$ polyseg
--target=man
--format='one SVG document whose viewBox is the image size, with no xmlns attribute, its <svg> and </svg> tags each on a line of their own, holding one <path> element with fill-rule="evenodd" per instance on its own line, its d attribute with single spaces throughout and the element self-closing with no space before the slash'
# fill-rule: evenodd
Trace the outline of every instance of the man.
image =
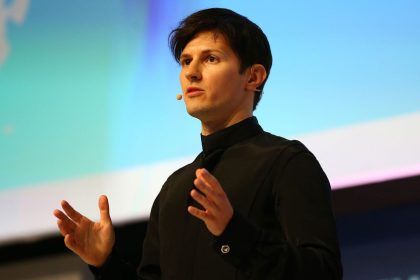
<svg viewBox="0 0 420 280">
<path fill-rule="evenodd" d="M 183 20 L 171 34 L 171 46 L 174 56 L 181 66 L 180 78 L 186 109 L 190 115 L 200 120 L 202 125 L 201 137 L 203 150 L 194 161 L 173 173 L 163 186 L 152 207 L 147 233 L 143 245 L 142 261 L 137 270 L 131 269 L 122 261 L 114 248 L 114 237 L 107 199 L 103 195 L 99 201 L 101 218 L 99 223 L 95 223 L 78 213 L 64 200 L 62 206 L 67 215 L 56 209 L 54 213 L 66 245 L 92 267 L 92 271 L 102 279 L 341 279 L 342 272 L 334 219 L 330 202 L 330 189 L 328 180 L 314 156 L 299 141 L 292 141 L 264 132 L 253 115 L 271 67 L 271 51 L 266 37 L 259 27 L 246 18 L 227 9 L 207 9 L 195 13 Z"/>
</svg>

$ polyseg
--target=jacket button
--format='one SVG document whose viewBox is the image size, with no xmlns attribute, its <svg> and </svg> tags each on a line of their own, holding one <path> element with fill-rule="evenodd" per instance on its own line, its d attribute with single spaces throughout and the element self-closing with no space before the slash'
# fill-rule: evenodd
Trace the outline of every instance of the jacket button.
<svg viewBox="0 0 420 280">
<path fill-rule="evenodd" d="M 221 248 L 221 252 L 224 254 L 226 254 L 230 252 L 230 246 L 228 245 L 222 245 Z"/>
</svg>

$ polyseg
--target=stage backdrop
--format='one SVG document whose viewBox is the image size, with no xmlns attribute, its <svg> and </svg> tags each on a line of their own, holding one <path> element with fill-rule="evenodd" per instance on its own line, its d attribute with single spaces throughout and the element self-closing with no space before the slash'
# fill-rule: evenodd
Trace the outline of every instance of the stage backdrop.
<svg viewBox="0 0 420 280">
<path fill-rule="evenodd" d="M 282 136 L 301 140 L 315 153 L 330 178 L 333 188 L 353 187 L 367 183 L 420 174 L 420 16 L 420 2 L 407 0 L 393 1 L 273 1 L 250 1 L 89 0 L 58 1 L 0 0 L 0 243 L 45 236 L 57 232 L 52 212 L 59 204 L 61 199 L 67 199 L 79 210 L 94 219 L 98 217 L 97 198 L 102 193 L 110 197 L 111 211 L 115 223 L 147 218 L 154 198 L 169 174 L 194 158 L 201 148 L 199 122 L 186 114 L 183 101 L 175 101 L 175 95 L 181 91 L 178 79 L 179 67 L 170 55 L 167 38 L 169 33 L 181 19 L 192 12 L 210 5 L 231 8 L 249 17 L 265 31 L 271 43 L 274 65 L 261 102 L 255 113 L 265 130 Z"/>
</svg>

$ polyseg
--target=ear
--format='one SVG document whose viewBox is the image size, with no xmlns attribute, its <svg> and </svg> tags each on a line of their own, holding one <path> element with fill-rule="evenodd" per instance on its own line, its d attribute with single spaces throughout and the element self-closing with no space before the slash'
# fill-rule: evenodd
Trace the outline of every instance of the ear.
<svg viewBox="0 0 420 280">
<path fill-rule="evenodd" d="M 249 68 L 249 73 L 248 80 L 246 86 L 246 90 L 251 91 L 253 92 L 258 91 L 258 87 L 264 82 L 267 76 L 267 73 L 264 66 L 260 64 L 255 64 L 250 67 Z"/>
</svg>

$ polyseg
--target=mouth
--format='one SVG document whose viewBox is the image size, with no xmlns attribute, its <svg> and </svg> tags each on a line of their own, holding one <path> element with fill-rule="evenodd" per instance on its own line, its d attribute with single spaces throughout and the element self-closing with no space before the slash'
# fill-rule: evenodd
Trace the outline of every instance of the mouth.
<svg viewBox="0 0 420 280">
<path fill-rule="evenodd" d="M 198 87 L 193 87 L 191 86 L 187 88 L 186 94 L 188 97 L 192 97 L 200 95 L 204 93 L 204 90 Z"/>
</svg>

